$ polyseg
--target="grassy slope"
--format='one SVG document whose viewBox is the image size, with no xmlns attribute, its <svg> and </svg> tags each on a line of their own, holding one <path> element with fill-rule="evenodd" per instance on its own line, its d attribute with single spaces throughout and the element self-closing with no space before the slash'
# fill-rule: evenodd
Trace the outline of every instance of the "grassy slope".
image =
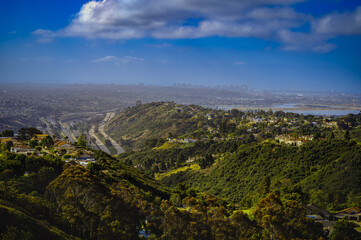
<svg viewBox="0 0 361 240">
<path fill-rule="evenodd" d="M 134 147 L 138 148 L 142 146 L 144 140 L 149 138 L 160 137 L 166 137 L 170 132 L 178 136 L 194 131 L 196 127 L 197 119 L 194 119 L 192 113 L 197 112 L 203 108 L 196 106 L 188 106 L 180 105 L 168 102 L 162 102 L 160 103 L 155 103 L 145 104 L 126 109 L 114 118 L 106 125 L 105 130 L 114 140 L 130 147 Z"/>
</svg>

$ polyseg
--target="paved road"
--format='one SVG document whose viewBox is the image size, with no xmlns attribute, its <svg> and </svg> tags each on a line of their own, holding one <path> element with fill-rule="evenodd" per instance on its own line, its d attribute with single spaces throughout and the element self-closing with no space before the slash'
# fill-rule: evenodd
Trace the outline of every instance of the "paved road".
<svg viewBox="0 0 361 240">
<path fill-rule="evenodd" d="M 104 139 L 108 139 L 112 142 L 111 143 L 117 151 L 117 154 L 120 154 L 125 152 L 123 148 L 108 135 L 105 133 L 104 128 L 107 122 L 112 119 L 115 115 L 115 113 L 113 112 L 109 113 L 107 113 L 105 118 L 101 124 L 99 125 L 99 129 L 98 129 L 101 134 L 106 138 Z"/>
<path fill-rule="evenodd" d="M 98 129 L 99 133 L 103 135 L 105 139 L 109 139 L 116 150 L 117 152 L 116 154 L 124 153 L 125 152 L 124 149 L 109 136 L 105 133 L 104 128 L 107 122 L 111 120 L 115 115 L 114 111 L 110 113 L 107 113 L 104 119 L 99 125 Z M 103 151 L 109 154 L 110 154 L 110 152 L 108 148 L 104 145 L 96 135 L 95 132 L 95 127 L 94 124 L 89 132 L 89 135 L 96 140 L 96 145 Z"/>
<path fill-rule="evenodd" d="M 93 125 L 89 132 L 89 135 L 97 141 L 95 142 L 98 147 L 103 151 L 109 154 L 110 154 L 110 152 L 106 146 L 101 142 L 95 134 L 95 126 Z"/>
<path fill-rule="evenodd" d="M 66 124 L 68 123 L 64 123 L 60 121 L 59 122 L 59 123 L 65 136 L 67 136 L 69 141 L 73 143 L 77 140 L 75 136 L 72 133 L 68 125 Z"/>
</svg>

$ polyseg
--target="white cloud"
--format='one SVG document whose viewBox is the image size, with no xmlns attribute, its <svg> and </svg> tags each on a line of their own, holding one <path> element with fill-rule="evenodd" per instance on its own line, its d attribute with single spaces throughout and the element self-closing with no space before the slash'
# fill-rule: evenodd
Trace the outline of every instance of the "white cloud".
<svg viewBox="0 0 361 240">
<path fill-rule="evenodd" d="M 98 63 L 107 62 L 115 61 L 118 59 L 114 56 L 109 55 L 101 58 L 95 59 L 90 62 L 94 63 Z"/>
<path fill-rule="evenodd" d="M 38 43 L 46 43 L 50 42 L 56 37 L 59 35 L 57 32 L 55 32 L 48 30 L 40 29 L 38 29 L 32 33 L 35 35 L 37 35 L 40 37 L 37 40 Z"/>
<path fill-rule="evenodd" d="M 295 19 L 309 19 L 310 17 L 304 14 L 295 12 L 295 10 L 289 7 L 280 7 L 272 8 L 266 7 L 262 7 L 260 8 L 256 8 L 247 13 L 247 17 L 257 19 L 290 19 L 288 20 Z"/>
<path fill-rule="evenodd" d="M 236 62 L 235 61 L 234 65 L 242 65 L 246 64 L 246 62 L 240 61 Z"/>
<path fill-rule="evenodd" d="M 323 17 L 312 22 L 312 25 L 315 32 L 325 34 L 349 35 L 357 35 L 361 34 L 361 5 L 354 12 L 336 13 L 330 14 Z"/>
<path fill-rule="evenodd" d="M 298 24 L 292 21 L 274 20 L 261 21 L 257 20 L 239 21 L 228 21 L 214 20 L 210 21 L 206 20 L 201 22 L 200 22 L 198 26 L 178 26 L 166 28 L 161 29 L 153 32 L 152 36 L 156 38 L 167 39 L 171 39 L 198 38 L 214 36 L 227 37 L 245 37 L 268 38 L 272 36 L 280 29 L 292 27 L 296 27 Z"/>
<path fill-rule="evenodd" d="M 292 32 L 288 30 L 283 30 L 279 32 L 279 38 L 282 43 L 284 43 L 284 46 L 282 46 L 282 49 L 288 51 L 298 51 L 311 50 L 317 52 L 324 53 L 329 52 L 336 48 L 336 45 L 328 43 L 329 36 L 313 33 L 308 33 Z"/>
<path fill-rule="evenodd" d="M 91 63 L 100 63 L 109 62 L 120 63 L 124 64 L 129 63 L 142 62 L 145 60 L 142 58 L 140 58 L 132 56 L 117 57 L 110 55 L 104 57 L 92 60 Z"/>
<path fill-rule="evenodd" d="M 147 37 L 159 39 L 190 39 L 217 36 L 222 37 L 251 37 L 272 40 L 277 40 L 284 44 L 281 49 L 288 50 L 310 50 L 320 52 L 328 52 L 335 48 L 334 44 L 330 44 L 326 41 L 334 36 L 329 34 L 361 34 L 361 6 L 351 13 L 335 14 L 330 14 L 314 21 L 312 16 L 297 12 L 292 8 L 292 4 L 306 0 L 196 0 L 103 0 L 97 1 L 93 0 L 84 4 L 68 26 L 57 31 L 38 29 L 33 33 L 40 36 L 38 42 L 49 42 L 56 37 L 82 37 L 90 39 L 97 38 L 117 40 L 142 38 Z M 299 27 L 308 22 L 312 22 L 312 29 L 309 33 L 291 32 L 290 29 Z M 151 46 L 160 48 L 168 47 L 167 43 Z M 116 59 L 121 62 L 127 62 L 127 59 Z"/>
<path fill-rule="evenodd" d="M 44 39 L 49 39 L 59 36 L 74 36 L 89 38 L 122 39 L 127 39 L 147 37 L 162 38 L 166 39 L 173 38 L 194 38 L 212 36 L 241 37 L 270 35 L 278 23 L 278 29 L 287 26 L 298 26 L 305 18 L 303 14 L 297 13 L 287 5 L 304 0 L 225 0 L 221 1 L 217 0 L 178 0 L 174 1 L 164 0 L 156 0 L 152 1 L 144 0 L 105 0 L 101 1 L 91 1 L 83 5 L 79 12 L 68 26 L 56 32 L 39 29 L 33 33 L 40 35 Z M 197 26 L 187 26 L 187 18 L 200 19 Z"/>
</svg>

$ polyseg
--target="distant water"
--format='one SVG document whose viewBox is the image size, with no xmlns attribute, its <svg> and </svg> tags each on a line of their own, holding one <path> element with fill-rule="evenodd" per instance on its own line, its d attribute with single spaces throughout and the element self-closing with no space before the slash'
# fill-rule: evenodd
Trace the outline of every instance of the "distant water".
<svg viewBox="0 0 361 240">
<path fill-rule="evenodd" d="M 352 114 L 357 114 L 361 112 L 358 110 L 317 110 L 295 111 L 289 110 L 284 112 L 292 112 L 305 115 L 310 115 L 327 116 L 341 116 L 346 115 L 351 113 Z"/>
<path fill-rule="evenodd" d="M 272 108 L 296 108 L 298 104 L 296 103 L 288 103 L 284 104 L 273 104 Z"/>
</svg>

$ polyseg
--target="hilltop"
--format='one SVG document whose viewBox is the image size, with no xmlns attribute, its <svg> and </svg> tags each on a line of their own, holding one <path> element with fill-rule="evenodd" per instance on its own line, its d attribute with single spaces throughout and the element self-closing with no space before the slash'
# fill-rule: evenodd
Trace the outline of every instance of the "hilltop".
<svg viewBox="0 0 361 240">
<path fill-rule="evenodd" d="M 105 128 L 106 133 L 123 146 L 134 148 L 143 148 L 145 140 L 155 138 L 165 138 L 175 136 L 180 136 L 184 134 L 194 132 L 197 128 L 197 124 L 198 120 L 196 116 L 207 110 L 199 106 L 193 105 L 184 105 L 176 104 L 173 102 L 158 102 L 156 103 L 140 104 L 134 107 L 125 109 L 108 123 Z"/>
</svg>

